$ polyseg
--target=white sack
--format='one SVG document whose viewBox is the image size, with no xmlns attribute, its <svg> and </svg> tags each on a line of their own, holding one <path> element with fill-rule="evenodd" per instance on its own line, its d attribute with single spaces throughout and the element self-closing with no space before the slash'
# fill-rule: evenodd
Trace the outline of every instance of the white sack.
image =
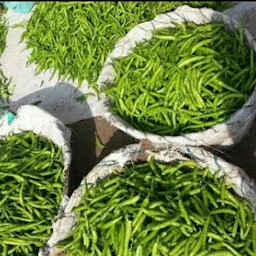
<svg viewBox="0 0 256 256">
<path fill-rule="evenodd" d="M 163 144 L 186 145 L 196 146 L 205 145 L 209 145 L 228 146 L 233 145 L 240 141 L 247 133 L 254 120 L 256 113 L 256 88 L 253 92 L 245 104 L 229 118 L 226 122 L 218 124 L 204 131 L 200 132 L 190 133 L 178 136 L 162 136 L 138 130 L 129 124 L 118 115 L 107 111 L 104 116 L 108 122 L 121 130 L 137 139 L 147 139 L 154 143 Z M 129 31 L 127 35 L 118 42 L 115 46 L 115 48 L 106 61 L 99 77 L 98 84 L 101 89 L 104 88 L 104 82 L 114 83 L 115 73 L 112 66 L 114 58 L 128 56 L 137 43 L 152 39 L 152 33 L 155 29 L 171 27 L 175 27 L 171 22 L 181 23 L 186 21 L 198 24 L 204 24 L 214 22 L 224 22 L 230 29 L 237 27 L 238 23 L 227 16 L 221 13 L 208 8 L 192 8 L 185 5 L 178 8 L 174 11 L 156 16 L 153 20 L 139 24 Z M 245 29 L 245 35 L 250 46 L 256 51 L 256 44 L 247 29 Z M 103 94 L 105 105 L 109 105 L 109 100 L 106 94 Z"/>
<path fill-rule="evenodd" d="M 11 112 L 7 111 L 4 115 L 0 116 L 0 139 L 3 139 L 13 134 L 18 134 L 27 131 L 32 131 L 36 134 L 46 138 L 52 141 L 56 145 L 60 148 L 62 148 L 63 154 L 64 164 L 63 175 L 66 176 L 69 167 L 71 162 L 71 150 L 70 143 L 71 133 L 69 129 L 60 121 L 54 117 L 52 115 L 37 107 L 32 105 L 25 105 L 19 108 L 16 115 Z M 63 209 L 65 208 L 69 198 L 64 194 L 60 206 L 58 215 L 62 215 Z M 64 190 L 65 190 L 66 185 L 65 183 Z"/>
<path fill-rule="evenodd" d="M 74 207 L 78 206 L 84 192 L 84 182 L 87 182 L 88 185 L 93 184 L 98 179 L 102 179 L 111 174 L 114 169 L 117 170 L 123 169 L 124 165 L 129 162 L 146 159 L 149 156 L 154 156 L 156 160 L 168 163 L 177 160 L 187 160 L 191 158 L 200 166 L 204 168 L 208 167 L 213 174 L 220 169 L 220 175 L 226 174 L 226 184 L 234 184 L 235 191 L 241 196 L 249 200 L 252 204 L 254 213 L 256 214 L 256 187 L 254 181 L 250 179 L 244 171 L 207 151 L 201 148 L 182 146 L 177 147 L 171 146 L 169 148 L 161 149 L 162 148 L 155 149 L 142 144 L 133 144 L 120 149 L 114 152 L 105 158 L 93 168 L 83 180 L 78 188 L 73 193 L 60 218 L 53 223 L 53 233 L 47 243 L 47 245 L 42 252 L 41 256 L 58 256 L 62 250 L 55 247 L 58 242 L 66 238 L 67 235 L 75 228 L 76 222 L 76 215 L 71 211 Z"/>
</svg>

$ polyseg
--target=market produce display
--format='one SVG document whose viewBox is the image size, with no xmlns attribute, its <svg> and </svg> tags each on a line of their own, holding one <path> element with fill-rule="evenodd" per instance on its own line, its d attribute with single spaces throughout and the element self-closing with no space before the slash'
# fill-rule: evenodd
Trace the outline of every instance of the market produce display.
<svg viewBox="0 0 256 256">
<path fill-rule="evenodd" d="M 113 174 L 89 186 L 85 186 L 85 191 L 79 205 L 73 210 L 78 218 L 75 228 L 64 241 L 60 242 L 58 246 L 65 249 L 65 256 L 72 255 L 139 255 L 143 256 L 170 255 L 177 256 L 181 255 L 214 256 L 239 256 L 256 255 L 256 224 L 250 203 L 236 194 L 231 185 L 227 186 L 225 180 L 225 176 L 219 177 L 219 173 L 212 174 L 208 169 L 202 169 L 193 161 L 181 161 L 170 164 L 157 163 L 152 157 L 149 162 L 132 164 L 126 166 L 123 172 L 113 171 Z"/>
<path fill-rule="evenodd" d="M 44 246 L 52 230 L 51 224 L 58 211 L 62 197 L 64 184 L 62 150 L 56 147 L 52 142 L 29 131 L 23 133 L 10 136 L 5 140 L 0 140 L 0 236 L 0 255 L 16 256 L 19 255 L 33 256 L 37 255 L 39 248 Z"/>
<path fill-rule="evenodd" d="M 179 6 L 187 4 L 193 7 L 209 7 L 221 11 L 233 5 L 232 3 L 222 2 L 163 2 L 146 1 L 124 2 L 117 1 L 113 2 L 38 2 L 32 16 L 28 22 L 26 29 L 22 36 L 22 40 L 26 41 L 27 45 L 32 51 L 28 62 L 37 64 L 36 72 L 41 72 L 48 69 L 52 69 L 52 75 L 58 74 L 59 80 L 77 80 L 79 86 L 85 79 L 97 92 L 96 81 L 106 58 L 112 50 L 116 42 L 126 34 L 131 28 L 140 23 L 152 19 L 158 14 L 173 10 Z"/>
<path fill-rule="evenodd" d="M 175 24 L 175 28 L 163 28 L 154 31 L 152 39 L 138 44 L 129 56 L 118 58 L 113 61 L 113 65 L 116 75 L 113 83 L 106 85 L 105 93 L 109 96 L 112 104 L 110 110 L 118 114 L 137 129 L 160 135 L 174 135 L 202 131 L 226 120 L 245 103 L 254 88 L 256 70 L 254 50 L 249 48 L 243 34 L 243 29 L 241 25 L 235 32 L 227 31 L 222 23 L 214 23 L 199 25 L 192 23 Z"/>
</svg>

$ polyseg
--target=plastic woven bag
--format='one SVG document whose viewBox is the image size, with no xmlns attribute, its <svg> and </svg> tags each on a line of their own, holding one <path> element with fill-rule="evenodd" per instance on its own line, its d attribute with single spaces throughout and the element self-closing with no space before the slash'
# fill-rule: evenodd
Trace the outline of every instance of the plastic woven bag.
<svg viewBox="0 0 256 256">
<path fill-rule="evenodd" d="M 115 151 L 106 157 L 94 167 L 82 181 L 80 185 L 73 193 L 62 214 L 53 224 L 53 232 L 44 249 L 40 251 L 39 256 L 58 256 L 63 255 L 63 249 L 58 248 L 56 244 L 66 238 L 66 236 L 76 227 L 77 215 L 71 210 L 78 206 L 84 193 L 84 182 L 86 182 L 89 186 L 99 180 L 111 174 L 113 170 L 122 170 L 126 163 L 144 161 L 150 156 L 154 156 L 155 160 L 164 163 L 170 163 L 177 160 L 194 160 L 201 168 L 208 168 L 213 173 L 220 171 L 219 176 L 226 175 L 226 181 L 227 185 L 233 184 L 235 192 L 239 195 L 247 199 L 252 203 L 254 212 L 256 215 L 256 195 L 255 182 L 249 178 L 245 172 L 240 168 L 229 163 L 217 156 L 199 147 L 169 146 L 168 149 L 164 148 L 156 148 L 147 141 L 143 141 L 139 144 L 132 144 Z"/>
<path fill-rule="evenodd" d="M 244 105 L 233 114 L 225 122 L 219 123 L 212 127 L 203 131 L 193 132 L 194 133 L 181 134 L 177 136 L 163 136 L 153 133 L 139 130 L 126 121 L 118 114 L 107 110 L 104 117 L 108 122 L 121 130 L 137 139 L 147 139 L 153 143 L 163 145 L 167 144 L 174 145 L 209 146 L 209 145 L 226 147 L 234 145 L 240 141 L 246 135 L 254 120 L 256 115 L 256 87 Z M 113 84 L 116 76 L 113 66 L 113 60 L 117 58 L 128 56 L 137 44 L 151 39 L 153 31 L 160 28 L 174 27 L 173 22 L 177 23 L 192 22 L 196 24 L 219 23 L 223 23 L 232 31 L 239 27 L 236 21 L 221 13 L 208 8 L 192 8 L 184 4 L 173 12 L 157 15 L 153 20 L 139 24 L 130 30 L 127 35 L 117 42 L 114 49 L 106 61 L 104 65 L 98 80 L 98 85 L 101 90 L 105 89 L 105 83 Z M 250 48 L 256 50 L 256 45 L 253 38 L 246 28 L 244 34 Z M 112 101 L 106 94 L 102 93 L 102 97 L 107 107 L 111 105 Z"/>
<path fill-rule="evenodd" d="M 10 135 L 31 131 L 35 134 L 40 136 L 46 138 L 62 149 L 63 155 L 64 164 L 63 173 L 65 180 L 67 180 L 68 171 L 71 163 L 71 149 L 70 144 L 71 132 L 62 122 L 45 111 L 41 109 L 36 106 L 30 105 L 24 105 L 18 109 L 17 113 L 13 113 L 7 110 L 3 115 L 0 116 L 0 139 L 3 140 Z M 61 202 L 59 206 L 59 211 L 57 215 L 62 215 L 65 208 L 69 200 L 69 198 L 65 193 L 67 190 L 67 184 L 65 181 L 64 188 L 64 192 Z"/>
</svg>

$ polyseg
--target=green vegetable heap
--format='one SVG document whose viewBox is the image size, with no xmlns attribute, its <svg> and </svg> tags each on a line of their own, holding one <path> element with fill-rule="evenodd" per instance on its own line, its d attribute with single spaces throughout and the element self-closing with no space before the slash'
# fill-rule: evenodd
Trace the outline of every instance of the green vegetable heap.
<svg viewBox="0 0 256 256">
<path fill-rule="evenodd" d="M 36 63 L 38 73 L 51 68 L 54 76 L 55 72 L 60 79 L 78 80 L 80 86 L 83 80 L 87 80 L 91 86 L 97 89 L 95 83 L 106 58 L 112 50 L 116 42 L 128 32 L 132 28 L 136 25 L 142 22 L 153 19 L 156 15 L 164 12 L 171 11 L 184 4 L 188 4 L 194 7 L 200 7 L 205 6 L 223 10 L 230 6 L 230 3 L 222 2 L 164 2 L 144 1 L 124 2 L 115 1 L 111 2 L 43 2 L 37 3 L 37 7 L 28 23 L 26 30 L 22 36 L 22 39 L 26 39 L 27 47 L 33 49 L 28 63 Z"/>
<path fill-rule="evenodd" d="M 226 185 L 224 175 L 220 179 L 218 173 L 212 175 L 209 170 L 200 168 L 192 161 L 179 162 L 171 165 L 156 163 L 152 158 L 148 163 L 135 164 L 125 168 L 125 173 L 116 173 L 94 184 L 89 188 L 85 187 L 85 192 L 79 206 L 74 209 L 78 217 L 77 227 L 58 245 L 66 250 L 65 256 L 84 255 L 103 255 L 112 256 L 117 255 L 121 256 L 134 255 L 145 256 L 149 255 L 156 256 L 181 256 L 204 256 L 243 256 L 256 254 L 256 225 L 250 203 L 236 195 L 231 187 Z"/>
<path fill-rule="evenodd" d="M 177 135 L 205 130 L 214 125 L 225 121 L 246 102 L 254 87 L 256 79 L 255 52 L 247 47 L 241 26 L 235 33 L 226 31 L 223 24 L 211 24 L 197 25 L 193 23 L 176 24 L 175 28 L 156 29 L 151 40 L 139 44 L 129 56 L 114 60 L 114 66 L 116 73 L 114 84 L 107 86 L 106 92 L 114 104 L 112 111 L 117 112 L 122 117 L 139 130 L 150 132 L 161 135 Z"/>
<path fill-rule="evenodd" d="M 64 180 L 63 173 L 63 169 L 62 150 L 58 148 L 49 141 L 36 135 L 31 132 L 27 132 L 16 135 L 9 136 L 6 140 L 0 140 L 0 236 L 0 256 L 15 256 L 20 255 L 33 256 L 37 255 L 39 248 L 44 246 L 51 233 L 52 229 L 51 225 L 54 218 L 57 215 L 63 193 Z"/>
</svg>

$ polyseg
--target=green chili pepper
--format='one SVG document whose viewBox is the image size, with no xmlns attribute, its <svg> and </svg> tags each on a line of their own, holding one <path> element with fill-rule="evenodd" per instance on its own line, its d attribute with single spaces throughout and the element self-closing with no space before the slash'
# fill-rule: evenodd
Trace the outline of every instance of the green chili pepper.
<svg viewBox="0 0 256 256">
<path fill-rule="evenodd" d="M 253 255 L 255 244 L 255 227 L 251 205 L 245 200 L 235 194 L 231 187 L 225 184 L 225 178 L 217 172 L 213 175 L 208 169 L 201 168 L 193 161 L 182 161 L 169 164 L 157 163 L 153 157 L 145 163 L 139 164 L 132 163 L 124 167 L 124 171 L 121 175 L 115 172 L 86 189 L 78 207 L 74 211 L 77 215 L 77 226 L 59 246 L 66 249 L 66 255 L 80 255 L 92 252 L 97 253 L 124 255 L 149 255 L 159 253 L 166 255 L 245 255 Z M 93 238 L 93 243 L 87 242 L 88 236 Z M 198 191 L 192 196 L 190 191 Z M 247 228 L 242 228 L 244 220 Z M 121 187 L 123 193 L 118 193 Z M 4 229 L 8 229 L 7 224 Z"/>
<path fill-rule="evenodd" d="M 6 154 L 0 156 L 0 176 L 1 184 L 5 184 L 1 189 L 0 196 L 1 200 L 0 205 L 1 209 L 0 214 L 0 238 L 1 242 L 0 249 L 0 254 L 13 255 L 34 255 L 38 253 L 39 247 L 44 246 L 50 235 L 52 221 L 57 214 L 63 191 L 63 167 L 64 167 L 61 150 L 56 150 L 54 145 L 44 138 L 38 137 L 32 131 L 9 136 L 4 140 L 0 140 L 0 150 Z M 54 182 L 56 173 L 60 173 L 59 178 Z M 45 162 L 51 162 L 55 169 L 53 169 Z M 6 166 L 6 162 L 11 164 Z"/>
</svg>

